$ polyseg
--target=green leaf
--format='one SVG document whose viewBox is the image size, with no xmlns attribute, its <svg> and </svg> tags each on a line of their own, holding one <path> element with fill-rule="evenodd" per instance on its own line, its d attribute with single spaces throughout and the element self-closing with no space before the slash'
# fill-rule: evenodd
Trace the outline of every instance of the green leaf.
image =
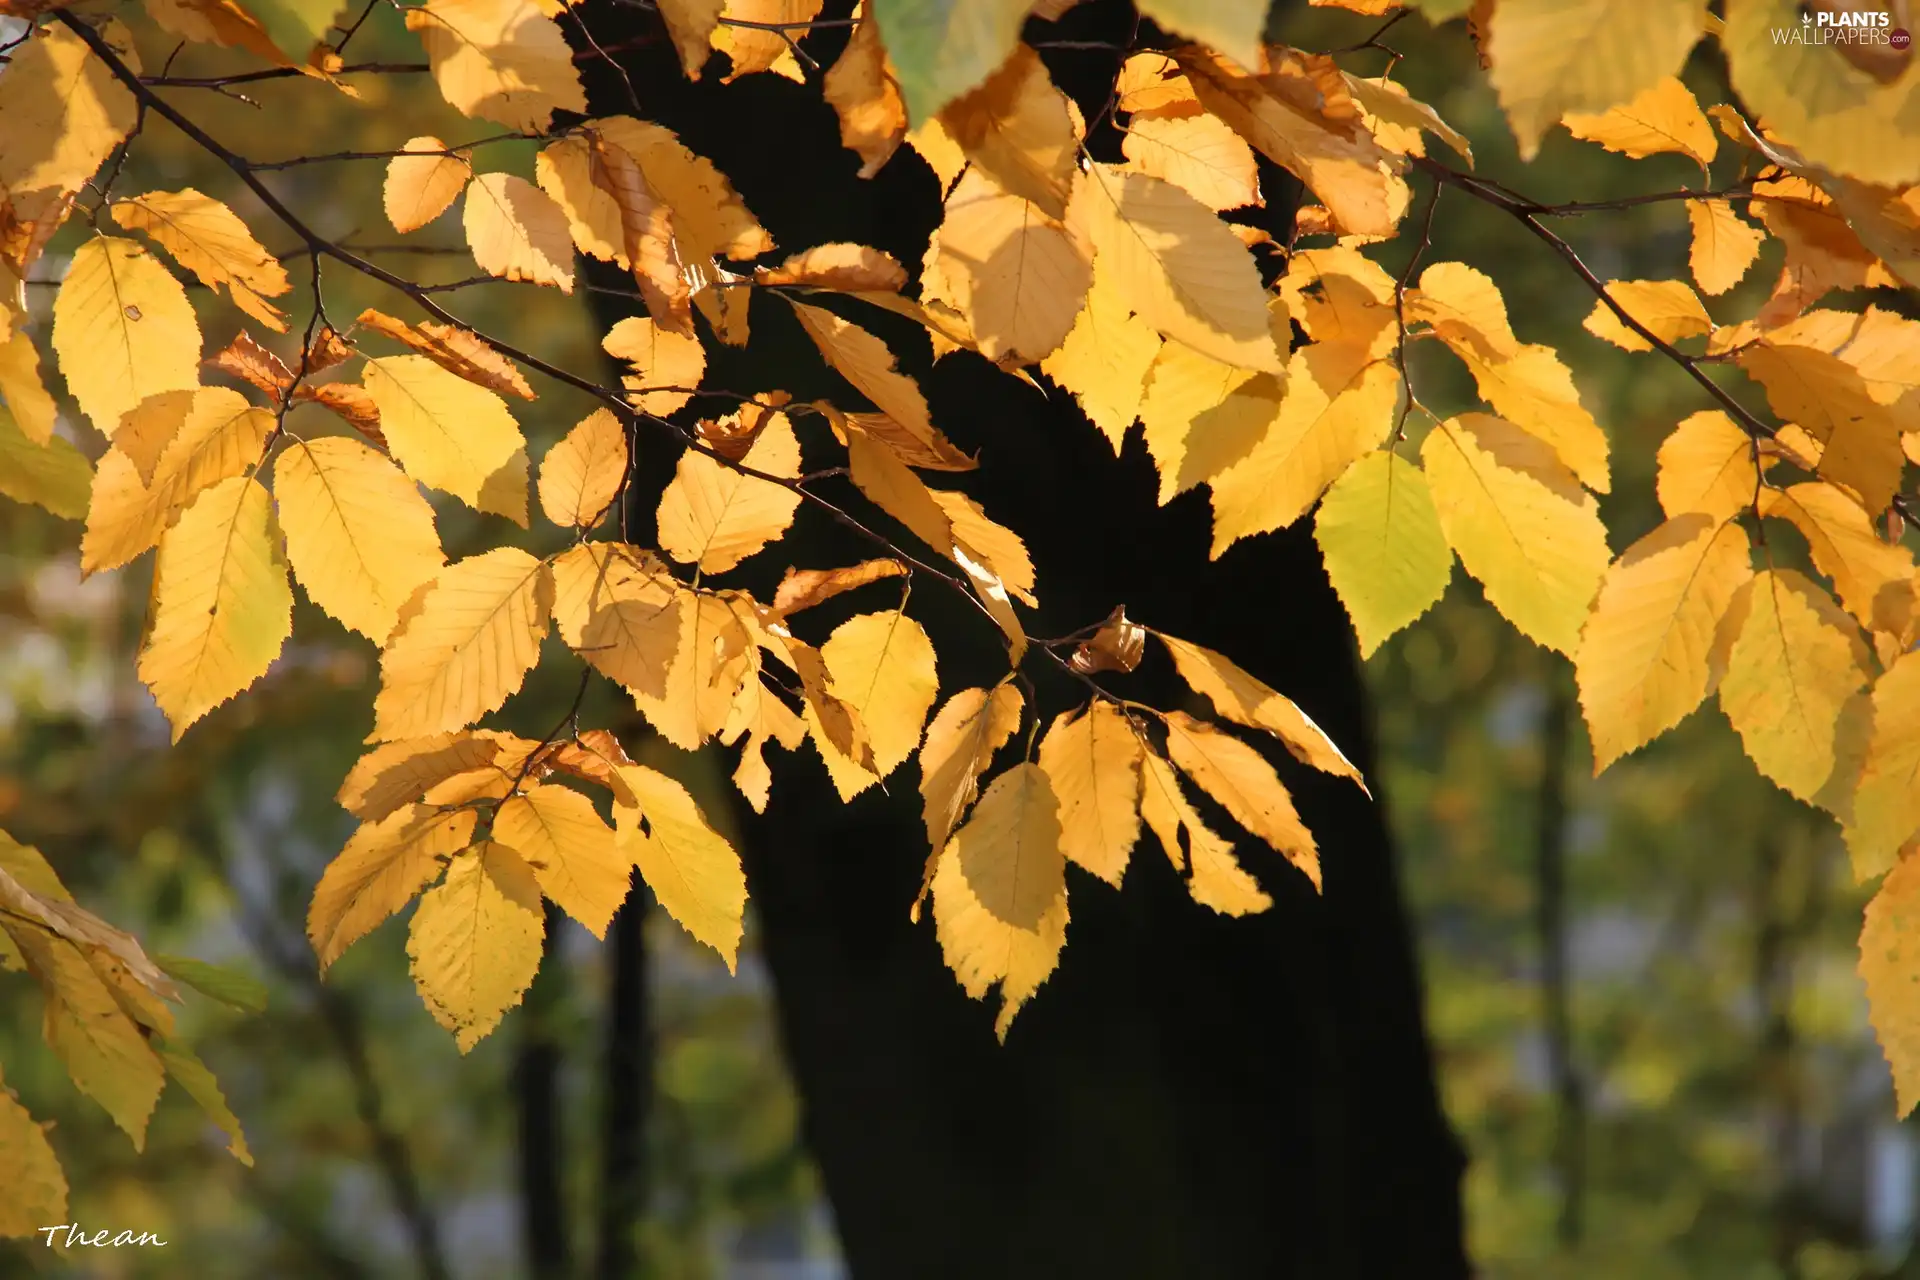
<svg viewBox="0 0 1920 1280">
<path fill-rule="evenodd" d="M 912 124 L 916 126 L 965 93 L 982 83 L 1005 61 L 1017 41 L 1031 0 L 872 0 L 872 12 L 897 75 Z"/>
<path fill-rule="evenodd" d="M 1442 530 L 1426 476 L 1417 466 L 1393 453 L 1376 450 L 1352 465 L 1324 496 L 1316 520 L 1315 534 L 1330 579 L 1352 619 L 1363 657 L 1370 657 L 1386 639 L 1421 616 L 1443 596 L 1451 576 L 1453 555 Z"/>
<path fill-rule="evenodd" d="M 247 974 L 189 957 L 158 954 L 154 961 L 170 976 L 221 1003 L 244 1012 L 259 1014 L 266 1010 L 268 999 L 267 987 Z"/>
</svg>

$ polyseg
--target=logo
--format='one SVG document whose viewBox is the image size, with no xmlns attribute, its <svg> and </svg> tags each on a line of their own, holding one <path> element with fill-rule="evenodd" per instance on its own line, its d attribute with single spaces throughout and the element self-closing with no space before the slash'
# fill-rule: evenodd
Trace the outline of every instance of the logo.
<svg viewBox="0 0 1920 1280">
<path fill-rule="evenodd" d="M 1911 46 L 1911 35 L 1905 28 L 1893 29 L 1889 34 L 1889 44 L 1896 51 L 1904 51 Z"/>
<path fill-rule="evenodd" d="M 1893 28 L 1891 12 L 1885 11 L 1833 11 L 1822 9 L 1803 9 L 1798 27 L 1774 27 L 1769 31 L 1775 45 L 1846 46 L 1888 46 L 1895 50 L 1903 50 L 1910 46 L 1911 36 L 1904 28 Z"/>
</svg>

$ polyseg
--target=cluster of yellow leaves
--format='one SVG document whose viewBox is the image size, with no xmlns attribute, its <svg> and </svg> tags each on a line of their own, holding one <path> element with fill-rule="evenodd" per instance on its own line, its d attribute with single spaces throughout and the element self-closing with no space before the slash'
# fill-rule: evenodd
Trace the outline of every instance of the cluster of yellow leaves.
<svg viewBox="0 0 1920 1280">
<path fill-rule="evenodd" d="M 251 1166 L 246 1140 L 210 1071 L 179 1037 L 170 1003 L 180 999 L 173 977 L 236 1003 L 244 1001 L 215 981 L 222 972 L 197 962 L 166 960 L 166 970 L 149 958 L 136 938 L 108 925 L 77 904 L 43 854 L 0 831 L 0 969 L 27 972 L 41 989 L 45 1005 L 42 1034 L 79 1090 L 99 1103 L 140 1150 L 150 1117 L 170 1076 L 229 1137 L 231 1153 Z M 43 1125 L 0 1082 L 0 1169 L 6 1173 L 7 1196 L 0 1198 L 0 1236 L 28 1236 L 48 1222 L 65 1220 L 68 1185 Z"/>
</svg>

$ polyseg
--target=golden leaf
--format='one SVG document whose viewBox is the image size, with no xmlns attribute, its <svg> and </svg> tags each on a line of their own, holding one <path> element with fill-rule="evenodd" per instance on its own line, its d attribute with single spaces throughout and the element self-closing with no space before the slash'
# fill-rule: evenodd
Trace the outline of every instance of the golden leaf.
<svg viewBox="0 0 1920 1280">
<path fill-rule="evenodd" d="M 544 894 L 602 940 L 613 916 L 628 894 L 632 861 L 618 846 L 615 831 L 606 824 L 583 795 L 562 787 L 536 785 L 503 801 L 495 815 L 492 839 L 514 850 L 531 868 Z"/>
<path fill-rule="evenodd" d="M 421 36 L 436 83 L 446 101 L 463 115 L 488 119 L 514 130 L 538 134 L 548 132 L 554 110 L 586 113 L 587 103 L 569 45 L 554 17 L 559 7 L 548 0 L 433 0 L 404 14 L 408 29 Z"/>
<path fill-rule="evenodd" d="M 430 805 L 408 803 L 377 819 L 364 822 L 325 869 L 315 888 L 307 916 L 307 932 L 323 972 L 354 943 L 399 911 L 439 875 L 444 861 L 469 845 L 478 818 L 474 810 L 441 811 Z"/>
<path fill-rule="evenodd" d="M 461 731 L 385 743 L 364 754 L 348 774 L 336 796 L 337 804 L 367 822 L 376 822 L 401 809 L 409 801 L 419 799 L 448 778 L 490 766 L 500 752 L 500 741 L 483 733 Z"/>
<path fill-rule="evenodd" d="M 572 247 L 566 215 L 559 205 L 526 180 L 506 173 L 488 173 L 477 176 L 468 187 L 464 211 L 465 234 L 475 260 L 483 271 L 508 280 L 553 285 L 570 294 L 573 286 Z"/>
<path fill-rule="evenodd" d="M 947 105 L 940 114 L 941 124 L 970 160 L 994 186 L 1015 197 L 1032 202 L 1046 218 L 1064 219 L 1078 153 L 1077 128 L 1066 97 L 1054 85 L 1036 51 L 1019 43 L 996 71 L 976 88 Z"/>
<path fill-rule="evenodd" d="M 978 793 L 978 783 L 996 751 L 1005 744 L 1018 727 L 1024 703 L 1018 688 L 1005 682 L 990 691 L 976 688 L 964 690 L 950 697 L 927 726 L 919 756 L 924 819 L 932 852 L 928 862 L 927 883 L 931 880 L 935 861 Z"/>
<path fill-rule="evenodd" d="M 493 391 L 531 400 L 536 397 L 525 379 L 511 362 L 472 331 L 431 322 L 416 326 L 369 308 L 358 316 L 355 323 L 402 343 L 457 376 Z"/>
<path fill-rule="evenodd" d="M 0 146 L 0 192 L 6 192 L 15 206 L 13 215 L 23 221 L 37 221 L 44 216 L 64 217 L 66 198 L 86 184 L 133 128 L 139 116 L 134 96 L 76 34 L 54 22 L 38 29 L 12 51 L 4 76 L 0 76 L 0 119 L 6 120 L 8 137 Z M 99 31 L 131 70 L 140 70 L 127 28 L 112 20 Z"/>
<path fill-rule="evenodd" d="M 946 512 L 920 478 L 896 456 L 894 452 L 864 433 L 855 431 L 848 434 L 849 476 L 860 493 L 939 553 L 950 556 L 954 538 L 951 522 Z"/>
<path fill-rule="evenodd" d="M 819 15 L 823 0 L 727 0 L 722 17 L 760 25 L 751 26 L 717 25 L 710 38 L 713 49 L 728 54 L 732 67 L 722 83 L 731 83 L 741 76 L 769 71 L 804 84 L 805 77 L 789 43 L 788 33 L 804 34 L 804 26 Z M 769 29 L 779 24 L 794 24 L 782 30 Z"/>
<path fill-rule="evenodd" d="M 857 23 L 848 44 L 823 79 L 823 99 L 837 111 L 842 146 L 857 153 L 863 163 L 858 176 L 869 179 L 880 170 L 907 134 L 907 109 L 898 83 L 890 69 L 875 20 L 870 14 Z"/>
<path fill-rule="evenodd" d="M 1198 484 L 1209 482 L 1246 457 L 1269 433 L 1281 410 L 1285 388 L 1284 379 L 1223 364 L 1175 340 L 1162 345 L 1148 373 L 1139 411 L 1148 447 L 1160 475 L 1158 501 L 1163 505 L 1179 493 Z"/>
<path fill-rule="evenodd" d="M 431 509 L 416 487 L 391 461 L 355 440 L 335 437 L 293 442 L 274 464 L 274 483 L 289 561 L 310 598 L 344 625 L 382 644 L 393 631 L 402 607 L 418 587 L 435 577 L 445 562 Z"/>
<path fill-rule="evenodd" d="M 943 302 L 966 317 L 979 350 L 990 359 L 1029 362 L 1050 355 L 1066 337 L 1090 285 L 1092 248 L 1077 237 L 1072 227 L 1045 214 L 1037 204 L 999 188 L 982 170 L 974 169 L 965 174 L 946 202 L 944 218 L 929 246 L 922 275 L 923 301 Z"/>
<path fill-rule="evenodd" d="M 1217 211 L 1262 204 L 1254 155 L 1246 141 L 1213 115 L 1168 118 L 1145 116 L 1130 123 L 1122 144 L 1129 170 L 1174 183 L 1208 208 Z"/>
<path fill-rule="evenodd" d="M 399 149 L 406 154 L 393 157 L 388 164 L 383 185 L 383 206 L 389 221 L 397 233 L 409 233 L 429 224 L 453 204 L 472 178 L 472 167 L 464 153 L 451 153 L 445 143 L 436 137 L 422 136 L 410 139 Z"/>
<path fill-rule="evenodd" d="M 1064 943 L 1068 911 L 1058 806 L 1045 773 L 1035 764 L 1021 763 L 1000 774 L 940 854 L 932 883 L 936 931 L 944 956 L 969 995 L 982 999 L 993 984 L 1000 983 L 1001 1006 L 995 1028 L 1002 1041 L 1017 1011 L 1053 971 Z"/>
<path fill-rule="evenodd" d="M 907 276 L 900 263 L 885 251 L 859 244 L 837 242 L 818 245 L 791 256 L 777 267 L 755 269 L 753 276 L 756 283 L 763 285 L 800 285 L 839 290 L 880 290 L 897 291 L 906 285 Z"/>
<path fill-rule="evenodd" d="M 660 0 L 659 11 L 688 78 L 698 80 L 702 69 L 711 54 L 710 40 L 718 25 L 726 0 Z"/>
<path fill-rule="evenodd" d="M 771 607 L 775 613 L 787 616 L 814 606 L 843 593 L 882 579 L 903 576 L 908 572 L 905 563 L 894 559 L 874 559 L 838 569 L 801 569 L 789 567 L 780 583 Z"/>
<path fill-rule="evenodd" d="M 1143 14 L 1165 29 L 1198 40 L 1247 65 L 1252 65 L 1259 54 L 1269 6 L 1261 0 L 1146 0 L 1139 7 Z"/>
<path fill-rule="evenodd" d="M 1546 647 L 1571 655 L 1577 648 L 1579 632 L 1611 558 L 1596 504 L 1545 445 L 1503 419 L 1470 413 L 1441 424 L 1426 439 L 1421 453 L 1443 530 L 1463 565 L 1484 587 L 1488 600 L 1525 635 Z"/>
<path fill-rule="evenodd" d="M 1114 89 L 1117 110 L 1141 117 L 1178 118 L 1197 116 L 1202 110 L 1191 83 L 1168 53 L 1147 51 L 1130 55 L 1122 64 Z"/>
<path fill-rule="evenodd" d="M 1691 92 L 1677 76 L 1668 75 L 1628 100 L 1599 113 L 1567 112 L 1562 121 L 1572 135 L 1636 159 L 1662 153 L 1676 152 L 1691 157 L 1705 169 L 1716 156 L 1718 137 Z"/>
<path fill-rule="evenodd" d="M 1471 169 L 1473 162 L 1471 148 L 1466 137 L 1446 123 L 1430 105 L 1410 96 L 1404 87 L 1386 77 L 1364 78 L 1343 72 L 1342 77 L 1348 92 L 1363 112 L 1376 141 L 1387 149 L 1403 155 L 1425 155 L 1424 132 L 1431 132 L 1461 156 Z"/>
<path fill-rule="evenodd" d="M 619 768 L 618 774 L 638 801 L 638 808 L 616 804 L 614 812 L 621 850 L 636 864 L 656 899 L 694 939 L 716 950 L 732 972 L 736 969 L 747 889 L 739 854 L 709 823 L 683 785 L 655 770 L 637 765 Z"/>
<path fill-rule="evenodd" d="M 830 678 L 829 689 L 834 698 L 857 714 L 871 752 L 871 765 L 849 759 L 821 731 L 814 734 L 843 802 L 887 776 L 914 753 L 922 741 L 922 728 L 935 702 L 938 684 L 934 649 L 923 627 L 900 611 L 858 615 L 837 627 L 820 651 Z"/>
<path fill-rule="evenodd" d="M 83 573 L 119 567 L 153 547 L 199 492 L 221 481 L 245 474 L 260 461 L 262 451 L 275 426 L 275 415 L 248 403 L 239 393 L 225 388 L 202 388 L 191 391 L 191 406 L 153 463 L 151 484 L 142 484 L 138 463 L 122 448 L 110 448 L 101 458 L 94 477 L 81 551 Z"/>
<path fill-rule="evenodd" d="M 597 133 L 590 135 L 591 152 L 587 172 L 592 183 L 612 200 L 618 218 L 620 257 L 627 265 L 653 322 L 673 332 L 692 337 L 690 272 L 709 258 L 683 255 L 677 239 L 675 213 L 656 193 L 635 157 L 607 138 Z"/>
<path fill-rule="evenodd" d="M 43 444 L 37 444 L 20 431 L 11 414 L 0 407 L 0 493 L 16 501 L 32 503 L 66 519 L 79 520 L 87 516 L 92 469 L 83 455 L 64 439 L 53 437 Z"/>
<path fill-rule="evenodd" d="M 1122 299 L 1151 327 L 1222 363 L 1277 374 L 1283 366 L 1268 321 L 1267 300 L 1250 253 L 1212 212 L 1174 184 L 1114 167 L 1094 165 L 1079 190 L 1090 235 Z"/>
<path fill-rule="evenodd" d="M 1104 671 L 1133 672 L 1144 655 L 1147 630 L 1127 617 L 1123 606 L 1117 606 L 1091 637 L 1078 645 L 1068 661 L 1074 671 L 1084 674 L 1092 674 Z"/>
<path fill-rule="evenodd" d="M 1721 521 L 1754 504 L 1759 493 L 1759 471 L 1756 467 L 1756 449 L 1753 439 L 1720 410 L 1705 410 L 1683 419 L 1660 447 L 1657 457 L 1658 471 L 1656 485 L 1661 506 L 1670 518 L 1686 512 L 1699 512 Z"/>
<path fill-rule="evenodd" d="M 30 337 L 24 330 L 19 330 L 0 338 L 0 399 L 10 411 L 18 429 L 33 444 L 46 445 L 52 440 L 57 412 L 54 401 L 47 391 L 40 370 L 39 354 Z"/>
<path fill-rule="evenodd" d="M 1184 875 L 1193 900 L 1227 916 L 1261 913 L 1271 907 L 1271 899 L 1237 862 L 1232 843 L 1211 830 L 1186 798 L 1171 765 L 1155 753 L 1144 750 L 1142 758 L 1141 816 L 1177 871 Z M 1186 850 L 1182 850 L 1181 833 L 1186 832 Z"/>
<path fill-rule="evenodd" d="M 683 596 L 676 582 L 652 553 L 619 543 L 591 542 L 572 547 L 554 562 L 554 614 L 564 640 L 593 666 L 636 695 L 663 698 L 680 643 Z"/>
<path fill-rule="evenodd" d="M 263 676 L 291 633 L 292 592 L 282 540 L 267 490 L 249 476 L 230 476 L 200 493 L 162 540 L 156 571 L 154 620 L 138 661 L 139 674 L 171 723 L 175 742 L 192 723 Z"/>
<path fill-rule="evenodd" d="M 1031 606 L 1037 606 L 1035 570 L 1023 540 L 1012 530 L 990 519 L 975 500 L 958 491 L 938 490 L 931 494 L 948 519 L 955 542 L 974 556 L 1012 596 Z"/>
<path fill-rule="evenodd" d="M 263 298 L 287 294 L 292 287 L 281 264 L 255 239 L 242 220 L 224 204 L 189 188 L 176 192 L 154 192 L 112 204 L 113 219 L 122 229 L 144 231 L 211 290 L 225 284 L 236 306 L 274 331 L 286 331 L 285 316 Z"/>
<path fill-rule="evenodd" d="M 416 986 L 434 1019 L 455 1034 L 461 1052 L 467 1052 L 496 1027 L 508 1008 L 518 1004 L 535 976 L 541 960 L 544 926 L 539 887 L 531 870 L 514 851 L 494 841 L 484 841 L 453 857 L 442 883 L 422 896 L 410 927 L 407 949 Z"/>
<path fill-rule="evenodd" d="M 1810 346 L 1762 341 L 1744 349 L 1735 357 L 1741 368 L 1764 386 L 1770 406 L 1783 418 L 1806 428 L 1824 447 L 1817 467 L 1821 476 L 1852 489 L 1873 513 L 1885 508 L 1897 487 L 1904 462 L 1900 445 L 1901 415 L 1893 406 L 1882 405 L 1870 393 L 1858 371 L 1843 359 Z"/>
<path fill-rule="evenodd" d="M 1920 937 L 1920 859 L 1908 857 L 1893 863 L 1888 875 L 1866 907 L 1860 939 L 1858 971 L 1865 984 L 1871 1021 L 1892 1073 L 1899 1117 L 1909 1114 L 1920 1097 L 1920 994 L 1912 978 L 1920 957 L 1914 941 Z"/>
<path fill-rule="evenodd" d="M 1815 567 L 1832 580 L 1839 598 L 1863 626 L 1893 634 L 1909 644 L 1916 624 L 1914 555 L 1902 545 L 1883 542 L 1859 504 L 1831 485 L 1814 482 L 1761 493 L 1760 515 L 1790 521 L 1806 539 Z"/>
<path fill-rule="evenodd" d="M 1701 300 L 1685 282 L 1677 280 L 1658 281 L 1614 281 L 1607 284 L 1606 293 L 1638 323 L 1664 341 L 1671 343 L 1679 339 L 1710 333 L 1714 325 Z M 1643 337 L 1622 323 L 1606 302 L 1598 302 L 1583 324 L 1588 332 L 1628 351 L 1646 351 L 1655 349 Z"/>
<path fill-rule="evenodd" d="M 602 407 L 590 414 L 549 450 L 540 467 L 537 496 L 548 519 L 558 526 L 587 528 L 597 524 L 623 488 L 629 468 L 627 437 L 620 423 L 610 411 Z"/>
<path fill-rule="evenodd" d="M 1901 655 L 1875 683 L 1872 693 L 1872 731 L 1864 768 L 1845 833 L 1856 874 L 1864 879 L 1896 863 L 1897 854 L 1920 830 L 1920 650 Z M 1899 859 L 1896 866 L 1910 866 L 1913 858 Z"/>
<path fill-rule="evenodd" d="M 1253 748 L 1217 728 L 1176 711 L 1166 714 L 1169 752 L 1176 767 L 1224 807 L 1234 820 L 1283 856 L 1305 874 L 1319 891 L 1321 878 L 1317 846 L 1295 810 L 1290 795 L 1270 764 Z"/>
<path fill-rule="evenodd" d="M 522 431 L 498 394 L 464 380 L 423 355 L 368 359 L 361 381 L 378 408 L 382 428 L 393 455 L 413 478 L 428 486 L 451 494 L 476 509 L 504 516 L 524 528 L 527 524 L 527 459 Z"/>
<path fill-rule="evenodd" d="M 45 1223 L 67 1221 L 68 1185 L 42 1124 L 36 1121 L 11 1091 L 0 1085 L 0 1166 L 8 1170 L 10 1193 L 0 1209 L 0 1236 L 31 1237 Z"/>
<path fill-rule="evenodd" d="M 52 341 L 68 389 L 98 430 L 111 439 L 123 415 L 152 393 L 197 387 L 201 335 L 183 286 L 140 245 L 129 239 L 98 237 L 81 246 L 55 299 Z"/>
<path fill-rule="evenodd" d="M 1320 502 L 1314 533 L 1330 580 L 1352 620 L 1363 658 L 1372 656 L 1385 640 L 1426 613 L 1443 596 L 1452 574 L 1453 556 L 1442 530 L 1426 475 L 1410 462 L 1391 452 L 1375 451 L 1361 458 L 1336 481 Z"/>
<path fill-rule="evenodd" d="M 1766 237 L 1765 233 L 1744 220 L 1729 202 L 1694 199 L 1687 205 L 1691 231 L 1690 268 L 1701 289 L 1711 295 L 1725 293 L 1739 283 L 1758 256 Z"/>
<path fill-rule="evenodd" d="M 804 330 L 830 365 L 889 418 L 917 436 L 931 436 L 933 429 L 924 395 L 915 381 L 895 368 L 894 355 L 877 336 L 833 313 L 788 299 Z"/>
<path fill-rule="evenodd" d="M 118 997 L 128 993 L 115 989 L 91 961 L 96 955 L 59 936 L 35 928 L 9 932 L 25 957 L 28 969 L 46 992 L 42 1036 L 62 1062 L 77 1089 L 98 1102 L 132 1141 L 136 1151 L 143 1149 L 148 1121 L 164 1085 L 164 1070 L 148 1043 L 148 1034 L 156 1029 L 137 1022 Z"/>
<path fill-rule="evenodd" d="M 1679 723 L 1699 705 L 1718 678 L 1712 653 L 1717 630 L 1736 593 L 1752 575 L 1747 534 L 1738 524 L 1695 512 L 1675 516 L 1629 547 L 1608 570 L 1574 658 L 1581 702 L 1592 739 L 1596 774 Z"/>
<path fill-rule="evenodd" d="M 501 547 L 449 564 L 425 590 L 417 608 L 390 637 L 381 656 L 381 689 L 376 698 L 373 742 L 415 737 L 461 728 L 500 706 L 538 660 L 540 642 L 546 633 L 554 601 L 554 583 L 546 565 L 517 548 Z"/>
<path fill-rule="evenodd" d="M 1118 456 L 1126 433 L 1139 415 L 1147 374 L 1161 348 L 1162 340 L 1150 326 L 1133 314 L 1118 289 L 1104 255 L 1096 255 L 1088 297 L 1061 345 L 1042 362 L 1042 371 L 1072 394 L 1089 420 L 1102 431 Z"/>
<path fill-rule="evenodd" d="M 622 379 L 630 402 L 646 414 L 667 415 L 687 405 L 704 377 L 707 359 L 698 338 L 666 330 L 647 317 L 629 317 L 618 322 L 603 339 L 602 348 L 610 355 L 633 364 L 637 372 Z"/>
<path fill-rule="evenodd" d="M 1060 845 L 1064 857 L 1118 888 L 1140 830 L 1141 744 L 1126 716 L 1108 701 L 1095 697 L 1080 714 L 1063 713 L 1054 720 L 1040 744 L 1038 762 L 1058 800 L 1061 829 Z"/>
<path fill-rule="evenodd" d="M 631 157 L 641 169 L 647 188 L 672 209 L 673 230 L 681 262 L 694 263 L 718 256 L 737 261 L 755 258 L 776 248 L 773 241 L 725 177 L 710 161 L 686 148 L 672 131 L 654 122 L 616 115 L 592 122 L 595 132 Z"/>
<path fill-rule="evenodd" d="M 702 574 L 724 573 L 780 538 L 787 530 L 803 499 L 797 491 L 746 475 L 717 459 L 690 448 L 680 455 L 673 480 L 663 492 L 657 514 L 660 549 L 677 561 L 696 565 Z M 762 473 L 792 479 L 801 475 L 800 446 L 784 414 L 774 414 L 741 460 L 742 465 Z"/>
<path fill-rule="evenodd" d="M 1261 729 L 1277 737 L 1297 760 L 1323 772 L 1351 779 L 1366 793 L 1364 777 L 1325 732 L 1297 705 L 1214 650 L 1154 631 L 1172 657 L 1179 675 L 1194 691 L 1206 697 L 1220 716 L 1246 727 Z"/>
</svg>

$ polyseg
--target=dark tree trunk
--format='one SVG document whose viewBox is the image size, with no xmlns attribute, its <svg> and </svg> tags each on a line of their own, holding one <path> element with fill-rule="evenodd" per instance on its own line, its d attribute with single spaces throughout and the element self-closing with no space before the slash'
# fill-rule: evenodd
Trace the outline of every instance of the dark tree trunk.
<svg viewBox="0 0 1920 1280">
<path fill-rule="evenodd" d="M 1071 924 L 1061 966 L 997 1045 L 991 1006 L 967 999 L 943 963 L 930 920 L 907 920 L 927 850 L 911 769 L 843 807 L 811 749 L 776 759 L 772 805 L 747 831 L 745 854 L 760 944 L 773 973 L 784 1043 L 802 1098 L 804 1135 L 823 1172 L 847 1257 L 857 1277 L 1361 1277 L 1466 1275 L 1457 1187 L 1464 1159 L 1438 1108 L 1412 946 L 1380 808 L 1353 787 L 1278 761 L 1323 849 L 1324 897 L 1262 845 L 1238 851 L 1276 900 L 1266 915 L 1229 920 L 1195 904 L 1151 841 L 1141 845 L 1120 892 L 1070 871 Z M 1253 540 L 1210 563 L 1207 500 L 1197 493 L 1156 508 L 1153 468 L 1136 438 L 1119 460 L 1061 392 L 1042 393 L 963 354 L 926 371 L 924 337 L 864 309 L 857 320 L 884 334 L 927 388 L 937 422 L 984 465 L 961 479 L 995 517 L 1024 534 L 1042 574 L 1035 634 L 1062 635 L 1125 602 L 1134 618 L 1221 650 L 1294 697 L 1373 776 L 1368 715 L 1345 620 L 1306 528 Z M 818 91 L 769 76 L 685 83 L 652 15 L 594 0 L 584 8 L 599 45 L 618 48 L 643 110 L 720 165 L 786 251 L 829 240 L 862 240 L 917 266 L 940 209 L 932 174 L 907 152 L 865 183 Z M 755 301 L 750 357 L 710 342 L 709 387 L 845 397 L 779 302 Z M 999 678 L 1006 664 L 994 636 L 927 582 L 912 597 L 940 647 L 942 696 Z M 791 537 L 781 550 L 809 565 L 846 563 L 875 551 L 830 531 Z M 1168 708 L 1190 702 L 1157 655 L 1126 688 L 1129 696 Z M 602 114 L 632 111 L 623 78 L 587 61 L 590 102 Z M 1072 11 L 1083 30 L 1125 40 L 1131 11 L 1104 1 Z M 1071 93 L 1115 64 L 1099 52 L 1055 72 Z M 1072 686 L 1040 682 L 1040 710 L 1047 719 L 1074 702 Z M 643 474 L 671 466 L 671 452 L 641 441 Z"/>
<path fill-rule="evenodd" d="M 600 1280 L 634 1280 L 638 1275 L 638 1231 L 647 1202 L 646 1125 L 653 1089 L 651 1021 L 643 927 L 650 896 L 635 874 L 633 888 L 609 927 L 606 950 L 610 971 L 609 1004 L 601 1099 L 601 1174 L 595 1276 Z"/>
<path fill-rule="evenodd" d="M 564 1137 L 558 1084 L 562 1053 L 555 1023 L 564 991 L 565 971 L 555 951 L 564 916 L 550 900 L 545 907 L 545 932 L 549 952 L 525 998 L 514 1070 L 518 1123 L 518 1147 L 523 1243 L 527 1273 L 533 1280 L 566 1280 L 570 1273 L 563 1178 Z"/>
</svg>

